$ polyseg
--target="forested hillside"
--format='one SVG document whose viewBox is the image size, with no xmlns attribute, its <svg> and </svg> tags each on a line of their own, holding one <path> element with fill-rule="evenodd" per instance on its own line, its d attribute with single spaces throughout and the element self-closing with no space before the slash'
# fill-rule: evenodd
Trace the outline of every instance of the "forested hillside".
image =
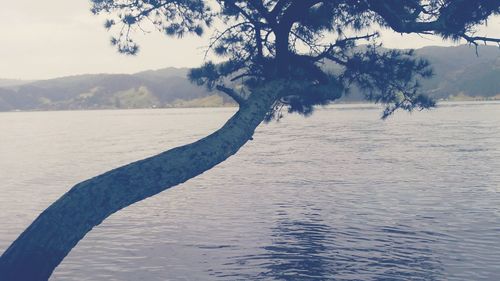
<svg viewBox="0 0 500 281">
<path fill-rule="evenodd" d="M 217 106 L 230 105 L 231 99 L 192 84 L 186 78 L 188 68 L 166 68 L 164 69 L 146 71 L 134 74 L 94 74 L 73 76 L 39 81 L 25 81 L 0 79 L 0 111 L 21 110 L 55 110 L 132 108 Z M 435 71 L 435 76 L 428 80 L 422 81 L 423 91 L 437 99 L 500 99 L 500 51 L 498 47 L 490 46 L 479 46 L 477 55 L 474 47 L 468 46 L 456 47 L 427 47 L 415 50 L 417 55 L 429 59 Z M 358 101 L 362 99 L 362 95 L 354 88 L 344 101 Z"/>
</svg>

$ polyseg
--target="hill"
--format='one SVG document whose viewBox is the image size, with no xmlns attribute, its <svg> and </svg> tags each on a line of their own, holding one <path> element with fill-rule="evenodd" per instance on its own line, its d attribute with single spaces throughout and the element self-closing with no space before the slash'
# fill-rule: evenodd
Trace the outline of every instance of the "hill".
<svg viewBox="0 0 500 281">
<path fill-rule="evenodd" d="M 27 80 L 9 79 L 0 79 L 0 87 L 9 87 L 16 86 L 24 84 L 27 84 L 33 82 L 32 80 Z"/>
<path fill-rule="evenodd" d="M 98 74 L 71 76 L 47 80 L 37 81 L 25 84 L 6 87 L 0 87 L 0 110 L 48 110 L 73 109 L 135 108 L 166 107 L 178 100 L 190 100 L 205 97 L 211 95 L 206 89 L 191 84 L 186 78 L 187 69 L 178 69 L 168 68 L 162 70 L 142 72 L 130 75 L 126 74 Z"/>
<path fill-rule="evenodd" d="M 421 80 L 422 87 L 421 91 L 439 100 L 487 100 L 500 99 L 500 51 L 498 47 L 490 46 L 479 46 L 476 53 L 475 47 L 466 45 L 452 47 L 425 47 L 415 50 L 415 54 L 430 61 L 435 74 L 431 79 Z M 343 99 L 345 101 L 356 101 L 361 100 L 363 95 L 356 89 L 352 89 L 351 93 Z"/>
<path fill-rule="evenodd" d="M 482 46 L 478 48 L 478 55 L 476 55 L 474 47 L 468 46 L 460 46 L 456 47 L 428 47 L 422 48 L 416 51 L 417 55 L 428 59 L 432 64 L 436 75 L 423 83 L 423 90 L 434 97 L 446 99 L 455 97 L 459 95 L 480 98 L 491 98 L 495 97 L 499 98 L 500 90 L 500 51 L 498 47 L 488 46 Z"/>
<path fill-rule="evenodd" d="M 214 106 L 231 105 L 231 99 L 192 84 L 186 78 L 188 68 L 166 68 L 157 70 L 150 70 L 133 74 L 90 74 L 65 77 L 47 80 L 35 81 L 10 80 L 0 79 L 0 111 L 19 110 L 52 110 L 129 108 Z M 423 91 L 438 99 L 500 99 L 500 52 L 498 47 L 488 46 L 482 46 L 478 48 L 479 56 L 475 55 L 475 48 L 468 46 L 458 46 L 456 47 L 427 47 L 415 50 L 417 55 L 429 59 L 435 71 L 435 76 L 431 79 L 423 81 Z M 362 99 L 362 94 L 353 89 L 352 93 L 343 100 L 357 101 Z"/>
</svg>

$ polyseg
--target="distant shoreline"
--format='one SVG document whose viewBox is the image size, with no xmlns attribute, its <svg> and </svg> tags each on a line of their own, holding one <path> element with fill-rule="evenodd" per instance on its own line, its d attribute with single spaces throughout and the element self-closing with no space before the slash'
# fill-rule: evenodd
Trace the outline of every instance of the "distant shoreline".
<svg viewBox="0 0 500 281">
<path fill-rule="evenodd" d="M 62 112 L 99 111 L 113 111 L 136 110 L 153 110 L 176 109 L 212 109 L 233 108 L 237 108 L 237 104 L 224 104 L 226 105 L 214 106 L 190 106 L 182 107 L 184 106 L 166 107 L 148 107 L 126 108 L 98 108 L 76 109 L 44 109 L 22 110 L 18 110 L 0 111 L 0 113 L 18 113 L 41 112 Z M 466 104 L 483 104 L 487 103 L 496 104 L 500 103 L 500 99 L 483 99 L 461 100 L 452 100 L 449 99 L 445 100 L 437 100 L 437 106 L 443 105 Z M 364 101 L 341 101 L 343 102 L 334 103 L 321 107 L 320 105 L 317 109 L 328 108 L 334 108 L 340 106 L 363 106 L 376 108 L 381 107 L 384 105 L 372 103 Z"/>
</svg>

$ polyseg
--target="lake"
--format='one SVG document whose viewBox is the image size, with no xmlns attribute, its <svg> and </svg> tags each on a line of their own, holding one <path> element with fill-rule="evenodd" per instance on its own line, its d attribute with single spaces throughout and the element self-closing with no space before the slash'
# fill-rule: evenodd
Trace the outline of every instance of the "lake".
<svg viewBox="0 0 500 281">
<path fill-rule="evenodd" d="M 118 212 L 88 234 L 73 250 L 52 275 L 51 280 L 425 280 L 500 280 L 500 102 L 444 103 L 438 109 L 410 114 L 400 112 L 384 122 L 380 118 L 381 108 L 370 105 L 337 105 L 319 110 L 309 118 L 289 114 L 281 121 L 261 125 L 252 140 L 234 156 L 215 168 L 190 181 Z M 233 108 L 177 109 L 43 112 L 0 112 L 0 253 L 5 250 L 39 213 L 76 183 L 116 167 L 201 138 L 221 126 L 235 112 Z"/>
</svg>

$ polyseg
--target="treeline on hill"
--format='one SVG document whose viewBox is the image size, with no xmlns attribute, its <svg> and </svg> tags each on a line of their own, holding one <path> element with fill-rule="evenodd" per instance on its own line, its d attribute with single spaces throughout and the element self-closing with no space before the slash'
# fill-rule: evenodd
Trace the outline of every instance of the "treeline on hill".
<svg viewBox="0 0 500 281">
<path fill-rule="evenodd" d="M 232 105 L 232 101 L 228 98 L 192 84 L 186 78 L 188 68 L 164 68 L 166 69 L 146 71 L 134 74 L 103 74 L 81 75 L 38 81 L 0 80 L 0 111 L 25 110 L 56 110 L 91 109 L 136 108 L 222 106 Z M 435 76 L 428 80 L 422 81 L 422 91 L 437 99 L 500 99 L 500 53 L 497 46 L 479 46 L 477 57 L 475 48 L 470 46 L 459 46 L 457 47 L 426 47 L 416 50 L 417 55 L 428 59 L 434 68 Z M 358 101 L 363 96 L 354 88 L 349 95 L 339 101 Z"/>
</svg>

